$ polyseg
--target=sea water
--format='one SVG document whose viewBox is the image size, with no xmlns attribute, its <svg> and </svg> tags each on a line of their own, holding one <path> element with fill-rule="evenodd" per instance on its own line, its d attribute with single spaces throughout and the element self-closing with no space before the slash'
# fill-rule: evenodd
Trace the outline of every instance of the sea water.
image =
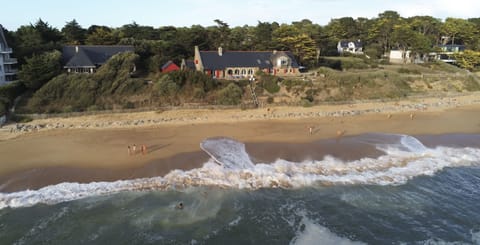
<svg viewBox="0 0 480 245">
<path fill-rule="evenodd" d="M 462 144 L 462 139 L 471 142 L 480 139 L 480 135 L 463 135 L 458 142 L 428 147 L 416 138 L 408 135 L 368 134 L 355 137 L 357 142 L 371 145 L 383 153 L 376 157 L 365 157 L 353 160 L 343 160 L 327 155 L 323 159 L 292 162 L 282 159 L 267 163 L 253 163 L 243 143 L 227 138 L 214 138 L 203 141 L 199 146 L 212 157 L 203 167 L 187 171 L 175 170 L 162 177 L 91 183 L 63 183 L 38 189 L 9 193 L 0 193 L 0 244 L 375 244 L 480 244 L 480 150 L 476 144 Z M 184 205 L 183 209 L 175 208 L 181 201 Z"/>
</svg>

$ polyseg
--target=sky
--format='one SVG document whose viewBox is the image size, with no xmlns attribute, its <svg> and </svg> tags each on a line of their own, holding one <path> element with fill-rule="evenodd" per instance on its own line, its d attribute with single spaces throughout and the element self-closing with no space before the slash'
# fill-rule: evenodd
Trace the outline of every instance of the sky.
<svg viewBox="0 0 480 245">
<path fill-rule="evenodd" d="M 294 21 L 308 19 L 317 24 L 324 25 L 328 24 L 331 19 L 345 17 L 360 17 L 373 18 L 387 10 L 397 11 L 402 17 L 408 17 L 420 15 L 427 15 L 443 20 L 447 17 L 462 18 L 480 18 L 480 0 L 474 0 L 362 0 L 200 0 L 128 0 L 86 0 L 76 1 L 54 0 L 11 0 L 1 3 L 2 13 L 0 17 L 0 23 L 8 30 L 13 31 L 23 25 L 33 24 L 40 18 L 51 26 L 61 29 L 68 22 L 74 19 L 83 27 L 87 28 L 92 25 L 103 25 L 111 27 L 118 27 L 135 22 L 140 25 L 152 26 L 156 28 L 162 26 L 189 27 L 193 25 L 211 26 L 216 25 L 214 19 L 220 19 L 231 27 L 247 25 L 256 26 L 259 22 L 274 22 L 290 24 Z"/>
</svg>

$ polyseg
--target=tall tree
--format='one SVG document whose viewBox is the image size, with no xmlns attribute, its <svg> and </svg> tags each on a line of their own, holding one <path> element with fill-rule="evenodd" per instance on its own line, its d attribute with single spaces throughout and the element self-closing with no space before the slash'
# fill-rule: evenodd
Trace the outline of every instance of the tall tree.
<svg viewBox="0 0 480 245">
<path fill-rule="evenodd" d="M 39 32 L 44 42 L 58 43 L 62 40 L 62 36 L 60 32 L 55 28 L 51 26 L 46 22 L 45 22 L 41 19 L 40 19 L 35 23 L 34 27 L 37 32 Z"/>
<path fill-rule="evenodd" d="M 48 52 L 38 55 L 34 54 L 31 58 L 27 58 L 26 63 L 22 65 L 21 69 L 18 75 L 21 82 L 28 88 L 32 90 L 36 90 L 42 86 L 51 79 L 61 73 L 61 68 L 60 62 L 61 58 L 61 53 L 56 50 L 54 51 Z"/>
<path fill-rule="evenodd" d="M 156 31 L 153 27 L 147 26 L 142 26 L 138 25 L 135 21 L 133 23 L 125 25 L 124 25 L 119 29 L 121 38 L 133 38 L 139 40 L 153 40 L 158 38 L 158 31 Z"/>
<path fill-rule="evenodd" d="M 262 22 L 258 21 L 258 23 L 255 29 L 254 30 L 254 36 L 253 45 L 254 45 L 253 49 L 258 50 L 269 50 L 273 48 L 272 39 L 272 35 L 274 28 L 271 23 L 267 22 Z"/>
<path fill-rule="evenodd" d="M 114 32 L 111 28 L 103 26 L 96 26 L 91 32 L 87 30 L 87 37 L 85 41 L 86 44 L 93 45 L 113 45 L 117 44 L 119 40 L 118 33 L 114 33 Z"/>
<path fill-rule="evenodd" d="M 326 27 L 326 31 L 329 36 L 333 38 L 338 40 L 347 39 L 358 39 L 360 35 L 357 28 L 357 24 L 355 20 L 353 18 L 349 17 L 342 17 L 344 18 L 336 19 L 332 19 Z"/>
<path fill-rule="evenodd" d="M 230 35 L 231 31 L 228 24 L 218 19 L 213 20 L 218 25 L 213 28 L 212 34 L 212 38 L 213 42 L 216 47 L 222 47 L 228 49 L 230 48 Z"/>
<path fill-rule="evenodd" d="M 475 25 L 467 20 L 456 18 L 447 18 L 442 28 L 442 32 L 447 38 L 443 44 L 449 43 L 452 44 L 468 44 L 473 41 L 474 37 L 475 29 Z"/>
<path fill-rule="evenodd" d="M 416 54 L 421 55 L 428 53 L 431 50 L 432 44 L 428 38 L 424 35 L 420 33 L 415 31 L 410 25 L 404 23 L 394 26 L 394 30 L 392 34 L 392 39 L 396 48 L 400 49 L 406 52 L 407 50 L 411 52 L 410 58 L 414 58 Z M 406 57 L 404 57 L 404 62 L 407 62 Z"/>
<path fill-rule="evenodd" d="M 474 30 L 473 36 L 474 36 L 472 41 L 470 47 L 472 50 L 480 51 L 480 18 L 471 18 L 467 20 L 474 25 Z"/>
<path fill-rule="evenodd" d="M 289 50 L 293 52 L 298 58 L 300 63 L 304 65 L 310 65 L 314 64 L 315 60 L 316 60 L 317 48 L 315 41 L 306 34 L 300 34 L 295 36 L 287 36 L 279 39 L 279 43 L 284 46 Z"/>
<path fill-rule="evenodd" d="M 84 44 L 86 36 L 87 30 L 81 27 L 75 19 L 71 21 L 66 23 L 64 27 L 63 27 L 61 31 L 65 40 L 67 44 L 75 45 Z"/>
<path fill-rule="evenodd" d="M 51 50 L 60 49 L 60 40 L 63 38 L 58 30 L 50 26 L 45 22 L 40 19 L 35 25 L 31 24 L 22 26 L 18 28 L 14 36 L 14 41 L 11 45 L 14 49 L 20 64 L 24 64 L 26 59 L 26 58 L 30 57 L 35 54 L 38 55 L 44 52 L 53 51 Z"/>
<path fill-rule="evenodd" d="M 290 48 L 288 44 L 285 40 L 290 37 L 292 38 L 301 35 L 302 33 L 299 29 L 292 25 L 282 24 L 279 28 L 275 29 L 272 34 L 272 40 L 275 46 L 273 48 L 281 50 L 290 50 Z"/>
<path fill-rule="evenodd" d="M 378 15 L 378 18 L 374 19 L 374 21 L 369 31 L 369 38 L 370 42 L 378 43 L 383 47 L 382 54 L 390 50 L 392 45 L 392 35 L 394 26 L 398 24 L 402 19 L 398 13 L 394 11 L 386 11 Z"/>
<path fill-rule="evenodd" d="M 254 37 L 253 29 L 246 25 L 242 27 L 235 27 L 231 29 L 230 40 L 230 49 L 235 50 L 250 50 L 253 45 L 253 41 Z"/>
</svg>

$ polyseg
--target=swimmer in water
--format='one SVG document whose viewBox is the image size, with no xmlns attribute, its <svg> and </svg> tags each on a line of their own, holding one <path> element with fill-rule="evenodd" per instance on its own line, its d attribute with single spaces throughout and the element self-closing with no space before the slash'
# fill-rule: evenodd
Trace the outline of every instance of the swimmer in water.
<svg viewBox="0 0 480 245">
<path fill-rule="evenodd" d="M 184 206 L 182 202 L 181 201 L 178 205 L 177 203 L 176 209 L 183 209 Z"/>
</svg>

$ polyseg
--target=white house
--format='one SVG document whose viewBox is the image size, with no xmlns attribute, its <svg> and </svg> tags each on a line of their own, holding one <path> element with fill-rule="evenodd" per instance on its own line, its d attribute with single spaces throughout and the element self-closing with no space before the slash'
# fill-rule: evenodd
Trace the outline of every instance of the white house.
<svg viewBox="0 0 480 245">
<path fill-rule="evenodd" d="M 363 54 L 363 43 L 359 40 L 354 41 L 340 40 L 337 45 L 337 49 L 340 54 L 346 53 L 359 54 Z"/>
<path fill-rule="evenodd" d="M 409 50 L 406 51 L 402 50 L 391 50 L 389 56 L 389 62 L 391 63 L 398 64 L 411 63 L 410 55 L 411 51 Z"/>
<path fill-rule="evenodd" d="M 10 54 L 13 52 L 11 47 L 9 48 L 4 35 L 3 30 L 3 28 L 0 24 L 0 86 L 8 83 L 15 80 L 17 72 L 17 69 L 13 68 L 15 67 L 13 66 L 17 64 L 17 59 L 13 58 L 10 58 Z"/>
</svg>

